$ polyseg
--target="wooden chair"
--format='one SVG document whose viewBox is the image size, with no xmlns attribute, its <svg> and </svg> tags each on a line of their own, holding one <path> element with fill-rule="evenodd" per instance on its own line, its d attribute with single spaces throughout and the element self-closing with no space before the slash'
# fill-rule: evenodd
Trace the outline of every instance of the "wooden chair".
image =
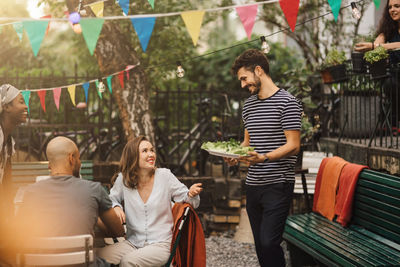
<svg viewBox="0 0 400 267">
<path fill-rule="evenodd" d="M 90 235 L 78 235 L 74 236 L 53 237 L 39 238 L 35 238 L 23 244 L 23 251 L 24 252 L 17 254 L 17 266 L 43 266 L 78 265 L 87 266 L 94 261 L 93 246 L 93 237 Z"/>
</svg>

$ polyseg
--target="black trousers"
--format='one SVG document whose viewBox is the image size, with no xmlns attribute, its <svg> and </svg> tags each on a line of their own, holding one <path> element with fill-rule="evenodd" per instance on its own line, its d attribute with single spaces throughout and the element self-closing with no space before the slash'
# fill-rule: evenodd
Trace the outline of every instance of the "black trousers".
<svg viewBox="0 0 400 267">
<path fill-rule="evenodd" d="M 246 208 L 249 218 L 254 238 L 257 256 L 261 267 L 266 267 L 285 266 L 285 260 L 283 250 L 280 245 L 285 224 L 289 211 L 293 195 L 294 183 L 289 183 L 286 182 L 269 185 L 261 186 L 246 186 Z"/>
</svg>

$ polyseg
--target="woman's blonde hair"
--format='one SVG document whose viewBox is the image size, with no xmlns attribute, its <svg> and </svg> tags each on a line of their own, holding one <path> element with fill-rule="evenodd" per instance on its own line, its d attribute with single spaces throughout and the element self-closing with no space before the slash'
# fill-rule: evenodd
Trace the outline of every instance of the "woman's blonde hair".
<svg viewBox="0 0 400 267">
<path fill-rule="evenodd" d="M 120 161 L 119 166 L 120 171 L 123 177 L 123 182 L 125 186 L 132 189 L 136 189 L 138 184 L 139 161 L 139 157 L 140 153 L 139 148 L 141 142 L 149 140 L 144 136 L 139 136 L 129 141 L 128 141 L 123 150 Z"/>
</svg>

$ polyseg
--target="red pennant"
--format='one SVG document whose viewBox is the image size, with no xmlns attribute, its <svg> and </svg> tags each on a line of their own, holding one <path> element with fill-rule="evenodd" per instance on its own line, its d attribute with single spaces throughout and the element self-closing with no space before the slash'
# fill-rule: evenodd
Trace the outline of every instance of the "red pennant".
<svg viewBox="0 0 400 267">
<path fill-rule="evenodd" d="M 299 7 L 300 0 L 280 0 L 280 5 L 282 10 L 291 29 L 294 32 L 297 20 L 297 18 Z"/>
<path fill-rule="evenodd" d="M 251 37 L 253 26 L 254 26 L 258 10 L 258 6 L 259 5 L 255 4 L 253 5 L 238 7 L 236 9 L 237 13 L 239 16 L 240 20 L 241 20 L 247 35 L 249 41 L 250 39 L 251 41 Z"/>
<path fill-rule="evenodd" d="M 118 76 L 120 84 L 123 90 L 124 88 L 124 71 L 120 71 L 122 72 L 119 72 Z"/>
<path fill-rule="evenodd" d="M 50 22 L 52 21 L 49 21 L 45 34 L 46 36 L 48 34 L 50 27 Z M 53 16 L 49 15 L 44 16 L 40 17 L 41 19 L 48 18 L 49 19 Z"/>
<path fill-rule="evenodd" d="M 44 112 L 46 112 L 45 102 L 46 90 L 39 90 L 38 92 L 37 90 L 38 97 L 39 95 L 41 105 Z"/>
<path fill-rule="evenodd" d="M 130 76 L 129 77 L 129 72 L 133 67 L 134 69 L 134 65 L 127 65 L 125 69 L 127 76 L 127 80 L 129 80 Z"/>
<path fill-rule="evenodd" d="M 56 88 L 54 89 L 53 90 L 53 96 L 54 100 L 57 110 L 59 110 L 60 97 L 61 93 L 61 88 Z"/>
</svg>

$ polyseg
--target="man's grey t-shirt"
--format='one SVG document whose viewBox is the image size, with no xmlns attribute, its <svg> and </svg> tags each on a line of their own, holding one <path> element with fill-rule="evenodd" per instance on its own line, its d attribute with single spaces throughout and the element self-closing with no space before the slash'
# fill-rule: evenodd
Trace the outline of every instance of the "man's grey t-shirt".
<svg viewBox="0 0 400 267">
<path fill-rule="evenodd" d="M 73 176 L 53 176 L 50 178 L 28 186 L 24 194 L 23 203 L 20 211 L 22 216 L 28 216 L 30 222 L 31 232 L 41 236 L 58 236 L 87 234 L 93 234 L 93 230 L 96 223 L 98 215 L 112 207 L 112 203 L 107 193 L 100 183 L 81 179 Z"/>
</svg>

